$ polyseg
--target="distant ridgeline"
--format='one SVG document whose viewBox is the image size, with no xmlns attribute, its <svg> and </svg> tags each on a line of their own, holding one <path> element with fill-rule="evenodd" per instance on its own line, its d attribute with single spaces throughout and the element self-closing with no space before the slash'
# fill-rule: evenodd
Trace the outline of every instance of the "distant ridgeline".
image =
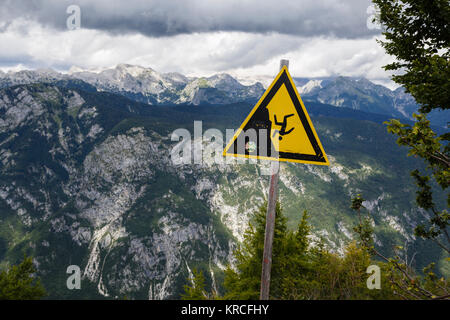
<svg viewBox="0 0 450 320">
<path fill-rule="evenodd" d="M 264 86 L 258 81 L 251 85 L 244 85 L 236 79 L 227 74 L 217 74 L 210 77 L 191 78 L 178 73 L 160 73 L 150 68 L 124 64 L 120 64 L 114 68 L 105 70 L 97 73 L 85 71 L 74 72 L 69 74 L 63 74 L 47 69 L 33 71 L 27 70 L 5 73 L 0 72 L 0 88 L 18 84 L 25 84 L 37 82 L 46 82 L 70 88 L 76 88 L 92 92 L 97 90 L 120 94 L 133 100 L 154 105 L 158 104 L 167 105 L 179 104 L 198 105 L 221 105 L 244 102 L 255 103 L 264 92 Z M 418 107 L 411 95 L 405 93 L 403 88 L 399 88 L 393 91 L 381 85 L 375 84 L 364 78 L 336 77 L 320 79 L 294 78 L 303 100 L 377 114 L 382 114 L 391 117 L 412 119 L 412 114 L 417 111 Z M 450 115 L 450 111 L 434 111 L 430 113 L 429 118 L 435 126 L 446 127 Z"/>
<path fill-rule="evenodd" d="M 264 202 L 268 177 L 260 174 L 262 165 L 253 163 L 220 165 L 207 160 L 200 164 L 174 165 L 169 155 L 177 141 L 171 141 L 171 133 L 178 128 L 192 129 L 194 120 L 203 120 L 203 130 L 237 128 L 253 106 L 250 102 L 237 102 L 238 96 L 257 98 L 259 85 L 236 91 L 236 102 L 229 104 L 206 104 L 191 105 L 193 100 L 186 99 L 182 105 L 151 106 L 125 97 L 122 92 L 131 92 L 126 81 L 113 76 L 118 69 L 112 69 L 111 90 L 105 90 L 86 75 L 81 80 L 47 74 L 47 83 L 16 84 L 21 81 L 34 82 L 31 71 L 0 76 L 4 88 L 0 90 L 0 267 L 21 261 L 25 253 L 33 257 L 40 277 L 51 298 L 143 298 L 160 299 L 179 298 L 190 272 L 195 268 L 204 269 L 208 286 L 216 285 L 219 291 L 224 268 L 231 260 L 236 243 L 242 240 L 250 215 Z M 423 219 L 415 204 L 415 186 L 409 173 L 412 169 L 425 167 L 422 162 L 406 156 L 406 149 L 398 147 L 381 122 L 393 116 L 312 102 L 305 98 L 305 103 L 330 162 L 330 167 L 283 163 L 280 179 L 280 200 L 290 228 L 296 228 L 303 210 L 308 210 L 315 240 L 323 237 L 328 247 L 339 253 L 355 237 L 352 230 L 358 219 L 350 208 L 350 197 L 361 192 L 366 200 L 363 205 L 370 211 L 375 223 L 376 246 L 388 255 L 394 244 L 403 245 L 412 253 L 416 251 L 427 254 L 415 257 L 415 267 L 419 269 L 431 261 L 439 261 L 442 252 L 438 249 L 414 238 L 412 229 Z M 68 265 L 78 265 L 83 273 L 81 290 L 68 290 L 66 286 Z M 192 79 L 182 88 L 183 77 L 175 74 L 171 80 L 174 96 L 181 97 L 177 90 L 186 91 Z M 129 74 L 130 79 L 146 75 L 138 69 Z M 197 82 L 204 88 L 211 83 L 208 79 Z M 436 193 L 436 202 L 443 198 L 444 194 Z M 439 271 L 445 275 L 449 272 L 439 265 Z M 161 75 L 162 86 L 170 82 Z M 191 85 L 192 93 L 199 88 Z M 148 71 L 155 78 L 158 74 Z"/>
</svg>

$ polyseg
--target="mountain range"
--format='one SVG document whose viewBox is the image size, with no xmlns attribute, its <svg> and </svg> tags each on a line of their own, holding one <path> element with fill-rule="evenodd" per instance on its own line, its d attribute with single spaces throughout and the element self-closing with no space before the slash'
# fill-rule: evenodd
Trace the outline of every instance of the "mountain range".
<svg viewBox="0 0 450 320">
<path fill-rule="evenodd" d="M 212 155 L 207 153 L 208 141 L 201 139 L 205 152 L 202 164 L 173 164 L 170 153 L 177 141 L 172 141 L 172 132 L 178 128 L 185 128 L 192 133 L 194 120 L 203 120 L 203 129 L 216 128 L 225 134 L 225 129 L 238 127 L 264 89 L 261 84 L 245 85 L 228 75 L 218 75 L 207 78 L 188 78 L 178 74 L 159 74 L 150 69 L 124 65 L 98 73 L 81 72 L 65 75 L 50 70 L 24 71 L 0 75 L 0 241 L 0 268 L 20 261 L 25 253 L 31 256 L 51 299 L 102 298 L 178 299 L 194 267 L 204 271 L 208 287 L 220 291 L 225 266 L 233 263 L 233 250 L 242 240 L 251 215 L 267 198 L 268 177 L 260 173 L 270 163 L 214 163 Z M 313 229 L 312 239 L 323 239 L 331 250 L 339 252 L 355 237 L 351 231 L 358 219 L 350 208 L 350 198 L 360 192 L 366 200 L 364 205 L 373 217 L 377 248 L 390 255 L 394 245 L 403 245 L 418 269 L 436 260 L 438 273 L 449 275 L 450 267 L 440 249 L 415 238 L 412 231 L 426 214 L 415 206 L 415 185 L 408 172 L 416 168 L 424 169 L 424 162 L 406 156 L 407 150 L 396 145 L 394 136 L 388 134 L 382 122 L 406 110 L 407 97 L 395 101 L 404 101 L 404 108 L 389 108 L 383 103 L 401 95 L 365 80 L 340 77 L 326 80 L 297 80 L 299 89 L 330 162 L 330 167 L 285 163 L 281 164 L 279 198 L 290 229 L 295 228 L 304 209 L 308 211 Z M 68 290 L 66 285 L 68 265 L 78 265 L 82 271 L 82 290 Z M 434 199 L 438 203 L 446 197 L 438 192 Z"/>
<path fill-rule="evenodd" d="M 78 70 L 63 74 L 50 69 L 32 70 L 25 70 L 17 72 L 0 73 L 0 88 L 17 84 L 26 84 L 38 82 L 60 84 L 64 82 L 86 89 L 89 84 L 91 90 L 104 91 L 120 94 L 136 101 L 154 105 L 185 104 L 195 105 L 206 104 L 222 105 L 240 102 L 255 103 L 266 89 L 262 83 L 255 80 L 252 84 L 244 85 L 238 80 L 226 73 L 218 74 L 208 77 L 187 77 L 179 73 L 160 73 L 150 68 L 126 64 L 120 64 L 115 67 L 98 72 L 93 72 Z M 338 107 L 345 107 L 372 113 L 383 114 L 398 118 L 404 118 L 412 120 L 412 114 L 417 111 L 418 106 L 412 96 L 406 93 L 402 87 L 392 90 L 363 78 L 340 77 L 321 78 L 320 79 L 294 78 L 299 92 L 304 100 L 313 101 Z M 429 119 L 437 126 L 445 127 L 450 116 L 449 111 L 434 111 L 429 114 Z"/>
</svg>

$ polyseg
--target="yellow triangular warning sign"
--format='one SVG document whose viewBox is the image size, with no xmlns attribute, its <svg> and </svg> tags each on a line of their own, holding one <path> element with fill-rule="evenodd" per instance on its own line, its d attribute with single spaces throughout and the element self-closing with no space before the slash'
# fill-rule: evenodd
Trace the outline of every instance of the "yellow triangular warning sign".
<svg viewBox="0 0 450 320">
<path fill-rule="evenodd" d="M 309 116 L 286 66 L 284 66 L 232 138 L 224 149 L 223 156 L 230 156 L 304 163 L 323 165 L 329 165 L 327 157 L 322 146 Z"/>
</svg>

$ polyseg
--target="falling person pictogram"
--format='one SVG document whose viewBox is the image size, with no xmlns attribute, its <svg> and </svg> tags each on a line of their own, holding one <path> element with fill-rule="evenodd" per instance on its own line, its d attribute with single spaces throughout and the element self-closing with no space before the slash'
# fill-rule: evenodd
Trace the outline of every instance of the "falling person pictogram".
<svg viewBox="0 0 450 320">
<path fill-rule="evenodd" d="M 296 128 L 294 127 L 293 127 L 287 131 L 286 132 L 287 123 L 287 119 L 290 117 L 294 116 L 294 114 L 290 114 L 285 116 L 282 122 L 279 122 L 277 119 L 276 115 L 274 115 L 275 123 L 276 125 L 281 126 L 281 129 L 279 130 L 274 130 L 274 135 L 273 133 L 272 137 L 276 137 L 275 136 L 278 131 L 279 136 L 279 140 L 282 140 L 282 136 L 286 135 L 293 131 Z"/>
<path fill-rule="evenodd" d="M 296 89 L 295 84 L 286 67 L 283 67 L 277 76 L 236 132 L 225 148 L 223 154 L 227 156 L 231 156 L 279 161 L 284 161 L 324 165 L 329 165 L 328 160 L 306 109 Z"/>
<path fill-rule="evenodd" d="M 330 165 L 310 118 L 296 89 L 295 84 L 288 71 L 289 60 L 282 59 L 280 63 L 280 71 L 274 80 L 236 132 L 223 151 L 223 156 L 230 156 L 272 160 L 270 181 L 268 193 L 267 209 L 261 277 L 260 300 L 268 300 L 270 296 L 270 289 L 272 258 L 272 252 L 275 224 L 275 211 L 278 194 L 279 166 L 279 161 L 285 161 L 314 164 Z M 276 113 L 284 115 L 282 123 L 277 118 Z M 238 149 L 238 140 L 240 145 L 244 142 L 244 150 Z M 287 130 L 289 117 L 291 128 Z M 274 138 L 278 131 L 278 139 Z M 269 130 L 274 134 L 267 134 Z M 280 126 L 279 130 L 273 127 Z"/>
</svg>

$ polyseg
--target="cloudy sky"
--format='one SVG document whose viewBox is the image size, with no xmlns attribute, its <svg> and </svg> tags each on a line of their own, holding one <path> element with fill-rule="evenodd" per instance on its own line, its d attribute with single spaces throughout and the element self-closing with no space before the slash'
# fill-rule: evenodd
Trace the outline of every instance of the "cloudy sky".
<svg viewBox="0 0 450 320">
<path fill-rule="evenodd" d="M 272 75 L 277 71 L 280 58 L 290 59 L 290 72 L 297 77 L 323 77 L 337 75 L 364 77 L 381 82 L 387 81 L 390 75 L 380 68 L 391 60 L 375 40 L 380 37 L 381 30 L 367 27 L 372 12 L 370 0 L 148 0 L 90 0 L 0 0 L 0 69 L 4 71 L 23 69 L 51 68 L 65 72 L 74 67 L 96 70 L 114 66 L 119 63 L 137 64 L 164 72 L 176 71 L 187 75 L 204 76 L 219 72 L 227 72 L 240 77 L 250 77 L 262 75 Z M 66 12 L 69 5 L 79 5 L 81 12 L 81 29 L 69 30 L 66 21 L 72 15 Z"/>
</svg>

